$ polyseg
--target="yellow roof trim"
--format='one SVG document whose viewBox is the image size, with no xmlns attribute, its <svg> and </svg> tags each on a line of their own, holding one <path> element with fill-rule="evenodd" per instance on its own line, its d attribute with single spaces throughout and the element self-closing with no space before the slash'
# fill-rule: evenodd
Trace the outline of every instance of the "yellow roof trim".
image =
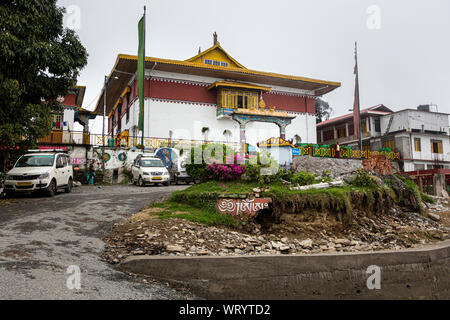
<svg viewBox="0 0 450 320">
<path fill-rule="evenodd" d="M 254 85 L 252 84 L 235 82 L 225 81 L 218 81 L 211 84 L 208 88 L 208 90 L 210 90 L 217 87 L 224 87 L 222 86 L 229 87 L 234 87 L 252 89 L 266 91 L 270 92 L 271 88 L 270 87 Z"/>
<path fill-rule="evenodd" d="M 238 62 L 225 51 L 220 45 L 221 44 L 215 44 L 215 45 L 204 51 L 197 54 L 197 55 L 186 60 L 184 61 L 188 62 L 192 62 L 202 56 L 216 49 L 218 49 L 222 51 L 228 58 L 238 66 L 241 68 L 246 69 L 243 65 Z"/>
<path fill-rule="evenodd" d="M 123 102 L 123 99 L 120 97 L 117 101 L 112 110 L 114 111 L 118 106 L 119 104 Z"/>
<path fill-rule="evenodd" d="M 123 92 L 120 97 L 123 98 L 127 93 L 131 91 L 131 89 L 128 85 L 125 90 Z"/>
<path fill-rule="evenodd" d="M 341 83 L 337 82 L 327 81 L 310 78 L 279 74 L 275 73 L 265 72 L 238 68 L 209 65 L 189 62 L 176 60 L 167 59 L 151 57 L 146 57 L 146 62 L 153 62 L 192 67 L 207 69 L 219 70 L 228 71 L 232 71 L 247 74 L 264 76 L 292 80 L 302 81 L 315 83 L 327 85 L 331 86 L 340 87 Z M 137 56 L 124 54 L 119 54 L 118 59 L 133 60 L 137 60 Z"/>
</svg>

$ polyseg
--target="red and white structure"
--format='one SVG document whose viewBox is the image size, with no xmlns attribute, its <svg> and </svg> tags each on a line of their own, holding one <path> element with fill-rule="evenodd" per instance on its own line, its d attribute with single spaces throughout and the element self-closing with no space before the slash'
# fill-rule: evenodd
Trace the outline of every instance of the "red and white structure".
<svg viewBox="0 0 450 320">
<path fill-rule="evenodd" d="M 339 87 L 340 83 L 252 70 L 246 68 L 230 56 L 220 45 L 215 37 L 214 46 L 185 61 L 146 57 L 145 63 L 144 106 L 144 137 L 170 139 L 202 140 L 241 143 L 245 142 L 254 146 L 259 142 L 274 137 L 281 137 L 289 139 L 299 136 L 302 142 L 316 143 L 315 99 Z M 106 100 L 106 114 L 108 118 L 108 135 L 113 136 L 124 134 L 137 137 L 143 134 L 137 130 L 139 113 L 138 88 L 136 79 L 137 63 L 137 56 L 119 54 L 109 77 L 116 80 L 107 81 Z M 102 114 L 104 98 L 102 93 L 94 110 Z"/>
</svg>

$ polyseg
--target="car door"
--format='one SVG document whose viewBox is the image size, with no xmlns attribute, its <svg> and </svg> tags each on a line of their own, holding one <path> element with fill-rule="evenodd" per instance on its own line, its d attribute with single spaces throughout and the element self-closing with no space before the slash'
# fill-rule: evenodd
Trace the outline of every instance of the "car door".
<svg viewBox="0 0 450 320">
<path fill-rule="evenodd" d="M 71 168 L 69 164 L 68 157 L 65 155 L 62 156 L 63 166 L 63 171 L 62 184 L 67 185 L 70 177 L 70 170 Z"/>
<path fill-rule="evenodd" d="M 66 169 L 64 166 L 64 162 L 63 157 L 62 155 L 58 155 L 56 160 L 55 169 L 55 176 L 57 184 L 57 186 L 60 186 L 65 184 L 68 183 L 64 181 L 65 176 L 64 172 Z"/>
<path fill-rule="evenodd" d="M 135 160 L 132 166 L 132 176 L 135 182 L 136 181 L 137 181 L 139 175 L 138 172 L 138 159 L 135 159 Z"/>
<path fill-rule="evenodd" d="M 69 156 L 66 155 L 67 167 L 67 184 L 68 182 L 68 181 L 71 177 L 73 180 L 73 167 L 70 160 Z"/>
</svg>

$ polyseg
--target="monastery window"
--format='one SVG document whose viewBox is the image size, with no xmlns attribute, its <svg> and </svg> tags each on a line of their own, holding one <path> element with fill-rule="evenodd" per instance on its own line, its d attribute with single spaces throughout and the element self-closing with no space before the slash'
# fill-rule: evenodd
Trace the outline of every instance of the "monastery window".
<svg viewBox="0 0 450 320">
<path fill-rule="evenodd" d="M 246 91 L 226 89 L 221 89 L 218 93 L 218 107 L 223 108 L 238 108 L 253 109 L 257 109 L 258 107 L 259 96 L 258 92 L 252 91 Z"/>
<path fill-rule="evenodd" d="M 209 59 L 205 59 L 204 62 L 206 64 L 218 66 L 228 67 L 230 65 L 226 62 L 225 62 Z"/>
</svg>

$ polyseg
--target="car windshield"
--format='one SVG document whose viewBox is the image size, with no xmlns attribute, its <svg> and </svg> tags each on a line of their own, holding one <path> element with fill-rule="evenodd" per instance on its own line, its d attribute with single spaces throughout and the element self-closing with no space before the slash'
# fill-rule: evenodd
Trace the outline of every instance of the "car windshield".
<svg viewBox="0 0 450 320">
<path fill-rule="evenodd" d="M 164 166 L 163 162 L 159 159 L 142 159 L 141 162 L 141 166 L 144 167 L 164 167 Z"/>
<path fill-rule="evenodd" d="M 53 166 L 54 159 L 54 155 L 25 155 L 20 158 L 19 159 L 16 164 L 15 167 L 48 167 Z"/>
</svg>

